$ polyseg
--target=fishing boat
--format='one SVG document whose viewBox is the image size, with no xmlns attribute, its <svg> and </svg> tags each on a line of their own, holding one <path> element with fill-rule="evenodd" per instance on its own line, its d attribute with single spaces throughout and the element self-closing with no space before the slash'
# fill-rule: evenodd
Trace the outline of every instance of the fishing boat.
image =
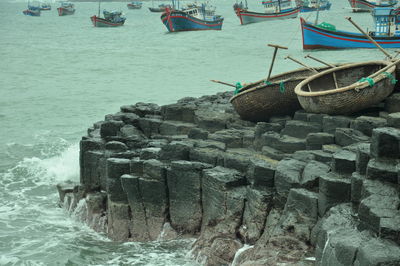
<svg viewBox="0 0 400 266">
<path fill-rule="evenodd" d="M 30 5 L 28 2 L 28 9 L 24 10 L 23 13 L 24 15 L 33 16 L 39 16 L 41 15 L 41 11 L 40 6 Z"/>
<path fill-rule="evenodd" d="M 134 1 L 131 2 L 127 4 L 128 9 L 141 9 L 142 7 L 142 2 Z"/>
<path fill-rule="evenodd" d="M 204 30 L 221 30 L 224 18 L 221 16 L 215 14 L 215 7 L 211 7 L 205 4 L 200 5 L 202 6 L 194 6 L 194 7 L 182 10 L 171 9 L 167 8 L 166 12 L 161 15 L 161 19 L 163 23 L 167 28 L 169 32 L 185 31 Z"/>
<path fill-rule="evenodd" d="M 319 11 L 330 10 L 331 4 L 328 0 L 299 0 L 295 2 L 297 3 L 297 5 L 301 7 L 300 12 L 304 13 L 305 12 Z"/>
<path fill-rule="evenodd" d="M 369 12 L 378 7 L 393 7 L 397 4 L 398 0 L 382 0 L 384 1 L 378 0 L 374 1 L 360 0 L 348 0 L 353 11 L 354 12 Z"/>
<path fill-rule="evenodd" d="M 376 46 L 363 34 L 337 30 L 335 26 L 324 22 L 317 25 L 300 18 L 302 31 L 303 45 L 303 49 L 334 49 L 357 48 L 375 48 Z M 375 31 L 371 31 L 368 33 L 371 38 L 384 48 L 400 48 L 400 10 L 392 8 L 375 8 L 372 13 L 375 23 Z"/>
<path fill-rule="evenodd" d="M 51 9 L 51 5 L 48 3 L 42 3 L 40 6 L 40 10 L 43 11 L 50 11 Z"/>
<path fill-rule="evenodd" d="M 62 2 L 60 7 L 57 8 L 57 9 L 59 16 L 72 15 L 76 12 L 75 11 L 74 4 L 73 4 L 69 2 Z"/>
<path fill-rule="evenodd" d="M 262 2 L 265 8 L 264 12 L 254 12 L 247 9 L 243 9 L 237 8 L 235 11 L 240 20 L 241 25 L 252 23 L 267 21 L 281 19 L 296 18 L 300 11 L 300 7 L 296 6 L 292 7 L 292 0 L 270 0 Z"/>
<path fill-rule="evenodd" d="M 246 0 L 246 4 L 243 4 L 242 0 L 240 3 L 236 2 L 233 6 L 234 11 L 236 12 L 237 9 L 247 10 L 248 9 L 247 5 L 247 1 Z"/>
<path fill-rule="evenodd" d="M 294 91 L 295 87 L 302 81 L 316 73 L 316 72 L 308 68 L 301 68 L 292 71 L 279 74 L 267 79 L 260 80 L 256 82 L 248 84 L 239 90 L 230 100 L 231 103 L 236 111 L 242 119 L 254 122 L 268 122 L 269 118 L 273 116 L 286 115 L 292 114 L 301 108 L 300 104 Z M 327 67 L 320 68 L 316 68 L 317 71 L 321 71 L 327 69 Z"/>
<path fill-rule="evenodd" d="M 163 4 L 161 4 L 157 7 L 149 7 L 149 10 L 152 12 L 165 12 L 167 8 L 171 8 L 171 6 L 169 5 Z"/>
<path fill-rule="evenodd" d="M 385 61 L 375 61 L 355 63 L 329 69 L 308 78 L 299 83 L 295 88 L 295 92 L 303 109 L 308 112 L 329 114 L 333 115 L 346 114 L 350 114 L 369 107 L 380 102 L 390 95 L 394 89 L 396 81 L 393 77 L 396 67 L 400 60 L 395 62 Z"/>
<path fill-rule="evenodd" d="M 103 12 L 104 18 L 95 15 L 91 17 L 92 24 L 96 27 L 115 27 L 124 25 L 124 23 L 126 19 L 125 17 L 122 17 L 122 12 L 118 11 L 111 11 L 111 12 L 104 10 Z"/>
</svg>

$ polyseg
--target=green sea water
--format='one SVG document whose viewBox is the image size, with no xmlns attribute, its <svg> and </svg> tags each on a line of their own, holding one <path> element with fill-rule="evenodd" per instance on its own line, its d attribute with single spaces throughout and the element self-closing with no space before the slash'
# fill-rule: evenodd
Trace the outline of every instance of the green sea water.
<svg viewBox="0 0 400 266">
<path fill-rule="evenodd" d="M 287 54 L 315 66 L 319 64 L 303 58 L 308 53 L 302 50 L 299 18 L 259 23 L 241 26 L 232 8 L 234 1 L 223 0 L 211 2 L 225 18 L 222 31 L 207 31 L 168 33 L 160 18 L 160 13 L 151 13 L 147 8 L 153 4 L 145 1 L 141 10 L 128 10 L 125 2 L 103 2 L 101 8 L 112 10 L 122 10 L 127 18 L 125 26 L 116 28 L 93 28 L 89 17 L 97 13 L 97 2 L 76 2 L 76 15 L 59 17 L 56 10 L 58 3 L 53 3 L 52 11 L 43 11 L 41 17 L 24 16 L 22 12 L 27 6 L 27 2 L 1 0 L 0 6 L 0 265 L 195 265 L 187 255 L 190 241 L 155 242 L 149 243 L 114 243 L 102 235 L 94 232 L 81 223 L 70 213 L 57 207 L 58 198 L 55 185 L 67 179 L 79 181 L 79 140 L 93 123 L 103 119 L 106 114 L 118 112 L 120 106 L 140 102 L 153 102 L 161 105 L 175 102 L 182 97 L 197 97 L 231 89 L 208 80 L 215 79 L 231 83 L 255 81 L 265 77 L 268 72 L 273 50 L 266 44 L 271 43 L 288 46 L 290 50 L 280 50 L 273 70 L 275 74 L 297 68 L 295 63 L 283 59 Z M 372 29 L 372 16 L 367 13 L 351 14 L 347 1 L 332 0 L 332 9 L 320 13 L 319 19 L 336 25 L 338 29 L 356 31 L 344 17 L 349 16 L 365 28 Z M 384 59 L 378 50 L 359 50 L 341 51 L 313 51 L 312 55 L 332 63 Z M 250 10 L 261 11 L 260 1 L 248 1 Z M 304 13 L 303 17 L 313 21 L 316 13 Z"/>
</svg>

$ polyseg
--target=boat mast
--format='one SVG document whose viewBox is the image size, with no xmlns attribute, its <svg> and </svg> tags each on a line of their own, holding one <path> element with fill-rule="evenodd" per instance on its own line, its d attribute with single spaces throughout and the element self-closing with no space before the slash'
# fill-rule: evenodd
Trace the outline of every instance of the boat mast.
<svg viewBox="0 0 400 266">
<path fill-rule="evenodd" d="M 315 21 L 314 25 L 317 25 L 318 23 L 319 16 L 320 6 L 320 0 L 318 0 L 317 3 L 317 12 Z"/>
<path fill-rule="evenodd" d="M 278 0 L 279 12 L 280 14 L 281 10 L 281 2 L 282 1 Z"/>
<path fill-rule="evenodd" d="M 100 0 L 98 2 L 98 17 L 100 17 Z"/>
</svg>

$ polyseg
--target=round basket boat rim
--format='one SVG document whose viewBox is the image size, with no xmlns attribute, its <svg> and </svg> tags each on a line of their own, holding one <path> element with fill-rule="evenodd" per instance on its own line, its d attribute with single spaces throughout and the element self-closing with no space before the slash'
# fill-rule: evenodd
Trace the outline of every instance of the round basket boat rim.
<svg viewBox="0 0 400 266">
<path fill-rule="evenodd" d="M 231 102 L 237 98 L 248 93 L 252 92 L 256 90 L 263 89 L 269 86 L 274 85 L 279 85 L 279 82 L 272 82 L 274 83 L 268 85 L 266 84 L 262 86 L 258 86 L 253 88 L 247 89 L 231 97 L 231 98 L 229 101 Z M 300 72 L 305 71 L 310 69 L 307 68 L 300 68 L 296 69 L 278 74 L 271 77 L 269 78 L 272 79 L 273 79 L 283 76 L 296 73 L 296 72 Z M 260 83 L 266 80 L 267 79 L 261 79 L 261 80 L 254 82 L 250 83 L 243 87 L 244 88 Z M 298 78 L 288 79 L 286 79 L 291 81 L 296 80 L 302 80 L 305 78 L 300 77 Z M 316 70 L 326 67 L 317 67 Z"/>
<path fill-rule="evenodd" d="M 387 66 L 393 63 L 389 61 L 368 61 L 366 62 L 362 62 L 349 64 L 329 69 L 326 70 L 314 75 L 307 78 L 299 83 L 295 88 L 295 93 L 299 96 L 308 97 L 328 95 L 351 90 L 355 89 L 360 90 L 370 87 L 368 81 L 362 82 L 356 82 L 348 86 L 329 90 L 324 91 L 312 92 L 307 92 L 300 89 L 310 82 L 327 74 L 335 72 L 341 70 L 359 66 L 372 65 L 385 65 Z M 382 73 L 377 76 L 373 78 L 374 84 L 388 77 Z M 396 65 L 393 66 L 386 70 L 386 72 L 392 73 L 396 70 Z"/>
</svg>

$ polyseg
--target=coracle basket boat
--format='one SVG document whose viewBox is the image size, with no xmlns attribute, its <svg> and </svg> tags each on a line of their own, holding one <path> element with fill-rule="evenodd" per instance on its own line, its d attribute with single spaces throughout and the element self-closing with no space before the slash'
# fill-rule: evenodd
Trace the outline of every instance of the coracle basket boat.
<svg viewBox="0 0 400 266">
<path fill-rule="evenodd" d="M 239 93 L 233 96 L 230 101 L 236 111 L 242 119 L 254 122 L 268 121 L 270 117 L 275 116 L 292 114 L 301 108 L 296 95 L 294 89 L 299 83 L 308 77 L 315 74 L 316 72 L 306 68 L 302 68 L 279 74 L 271 77 L 267 83 L 265 79 L 248 84 L 240 89 Z M 320 68 L 316 68 L 317 71 L 327 70 L 327 66 Z"/>
<path fill-rule="evenodd" d="M 396 81 L 393 76 L 395 75 L 396 63 L 388 61 L 370 61 L 350 64 L 329 69 L 307 78 L 298 84 L 295 89 L 299 101 L 304 110 L 308 112 L 330 114 L 348 114 L 362 110 L 380 102 L 390 95 L 394 89 Z"/>
</svg>

